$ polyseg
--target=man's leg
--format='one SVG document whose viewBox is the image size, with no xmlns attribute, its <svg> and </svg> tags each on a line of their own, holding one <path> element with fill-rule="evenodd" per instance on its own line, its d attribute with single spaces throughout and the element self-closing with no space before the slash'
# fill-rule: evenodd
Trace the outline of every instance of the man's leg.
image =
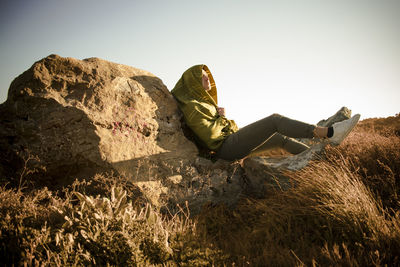
<svg viewBox="0 0 400 267">
<path fill-rule="evenodd" d="M 274 114 L 249 125 L 230 135 L 224 142 L 218 151 L 217 156 L 223 159 L 232 160 L 240 159 L 248 155 L 252 151 L 267 141 L 274 133 L 279 133 L 285 136 L 296 138 L 314 138 L 314 130 L 316 126 L 305 123 L 287 118 L 278 114 Z"/>
</svg>

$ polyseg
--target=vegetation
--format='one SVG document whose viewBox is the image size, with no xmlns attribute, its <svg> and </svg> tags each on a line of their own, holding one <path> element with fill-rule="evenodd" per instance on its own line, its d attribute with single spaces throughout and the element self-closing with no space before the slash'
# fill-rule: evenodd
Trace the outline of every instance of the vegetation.
<svg viewBox="0 0 400 267">
<path fill-rule="evenodd" d="M 91 181 L 78 181 L 58 192 L 43 188 L 27 190 L 20 186 L 15 188 L 5 183 L 0 189 L 0 258 L 6 265 L 59 265 L 176 266 L 327 266 L 399 266 L 400 261 L 400 116 L 363 121 L 340 147 L 327 147 L 325 157 L 315 161 L 299 172 L 287 173 L 296 186 L 288 191 L 272 190 L 262 198 L 256 199 L 243 198 L 234 209 L 219 205 L 206 205 L 198 216 L 193 217 L 185 206 L 176 214 L 160 213 L 147 204 L 133 184 L 121 177 L 96 175 Z"/>
</svg>

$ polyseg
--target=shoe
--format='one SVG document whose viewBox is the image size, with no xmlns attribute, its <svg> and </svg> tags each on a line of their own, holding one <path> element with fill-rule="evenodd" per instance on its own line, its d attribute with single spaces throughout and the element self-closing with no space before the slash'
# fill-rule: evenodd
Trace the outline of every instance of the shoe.
<svg viewBox="0 0 400 267">
<path fill-rule="evenodd" d="M 333 129 L 333 136 L 329 139 L 330 143 L 334 145 L 338 145 L 343 141 L 356 125 L 360 118 L 360 114 L 355 114 L 352 118 L 339 122 L 336 123 L 332 125 Z"/>
</svg>

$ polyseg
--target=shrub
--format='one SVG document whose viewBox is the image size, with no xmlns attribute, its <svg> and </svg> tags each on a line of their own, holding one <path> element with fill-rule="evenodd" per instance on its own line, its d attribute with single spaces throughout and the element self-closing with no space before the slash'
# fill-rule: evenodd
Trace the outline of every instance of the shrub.
<svg viewBox="0 0 400 267">
<path fill-rule="evenodd" d="M 174 266 L 178 264 L 182 266 L 209 265 L 224 259 L 223 254 L 197 238 L 195 225 L 183 209 L 179 213 L 167 218 L 152 208 L 150 204 L 134 206 L 127 198 L 127 192 L 120 187 L 111 186 L 109 197 L 89 196 L 75 190 L 76 186 L 66 192 L 64 199 L 52 196 L 51 192 L 45 189 L 27 194 L 17 190 L 0 188 L 0 210 L 1 214 L 0 223 L 0 254 L 2 261 L 8 265 L 17 264 L 39 265 L 46 264 L 59 266 L 82 265 L 142 266 L 168 264 Z"/>
<path fill-rule="evenodd" d="M 24 194 L 19 190 L 7 189 L 1 186 L 0 191 L 0 257 L 5 264 L 10 265 L 17 262 L 24 261 L 31 264 L 35 261 L 32 257 L 32 253 L 41 254 L 45 252 L 39 248 L 41 243 L 46 242 L 49 232 L 47 221 L 57 224 L 57 216 L 51 218 L 49 209 L 48 209 L 50 201 L 53 197 L 51 192 L 46 189 L 38 190 L 30 194 Z"/>
</svg>

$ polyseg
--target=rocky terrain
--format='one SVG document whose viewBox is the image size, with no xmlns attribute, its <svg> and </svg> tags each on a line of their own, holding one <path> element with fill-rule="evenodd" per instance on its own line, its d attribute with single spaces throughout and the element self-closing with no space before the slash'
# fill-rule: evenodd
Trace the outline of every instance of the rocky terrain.
<svg viewBox="0 0 400 267">
<path fill-rule="evenodd" d="M 30 170 L 28 178 L 36 184 L 54 188 L 69 184 L 75 179 L 89 179 L 95 174 L 112 173 L 126 177 L 134 182 L 148 199 L 156 206 L 178 203 L 188 200 L 193 209 L 197 209 L 207 201 L 217 202 L 222 201 L 233 205 L 242 193 L 261 194 L 266 190 L 263 182 L 268 181 L 275 187 L 279 181 L 284 184 L 285 178 L 276 179 L 283 170 L 296 170 L 302 168 L 314 155 L 323 149 L 323 144 L 314 145 L 311 150 L 295 157 L 287 157 L 282 160 L 262 158 L 246 159 L 244 163 L 209 160 L 205 157 L 200 157 L 198 149 L 190 139 L 190 131 L 186 130 L 179 110 L 174 99 L 162 81 L 149 72 L 96 58 L 81 60 L 51 55 L 36 63 L 13 81 L 10 87 L 7 101 L 0 106 L 0 149 L 2 156 L 0 174 L 4 179 L 11 180 L 19 175 L 26 169 Z M 319 123 L 325 125 L 348 118 L 352 112 L 343 107 L 336 115 Z"/>
<path fill-rule="evenodd" d="M 158 206 L 171 202 L 193 197 L 206 200 L 232 190 L 230 197 L 238 196 L 242 189 L 239 185 L 240 174 L 234 175 L 232 163 L 222 162 L 214 164 L 209 160 L 199 157 L 196 145 L 184 136 L 181 123 L 182 117 L 172 96 L 161 80 L 149 72 L 95 58 L 80 60 L 51 55 L 36 63 L 13 81 L 10 87 L 7 101 L 0 106 L 0 149 L 2 156 L 0 173 L 4 180 L 19 176 L 26 167 L 35 172 L 30 173 L 30 181 L 50 187 L 56 187 L 71 183 L 75 179 L 87 179 L 98 173 L 113 173 L 131 178 L 153 203 Z"/>
<path fill-rule="evenodd" d="M 363 120 L 338 148 L 312 140 L 300 140 L 311 145 L 310 149 L 298 155 L 289 155 L 281 151 L 273 151 L 237 162 L 218 160 L 196 146 L 169 91 L 159 78 L 146 71 L 96 58 L 80 60 L 51 55 L 35 63 L 11 83 L 7 101 L 0 106 L 0 263 L 6 265 L 87 266 L 91 265 L 130 266 L 299 266 L 309 265 L 336 266 L 399 266 L 400 230 L 399 142 L 400 116 Z M 331 117 L 317 123 L 326 126 L 350 117 L 351 111 L 344 107 Z"/>
</svg>

